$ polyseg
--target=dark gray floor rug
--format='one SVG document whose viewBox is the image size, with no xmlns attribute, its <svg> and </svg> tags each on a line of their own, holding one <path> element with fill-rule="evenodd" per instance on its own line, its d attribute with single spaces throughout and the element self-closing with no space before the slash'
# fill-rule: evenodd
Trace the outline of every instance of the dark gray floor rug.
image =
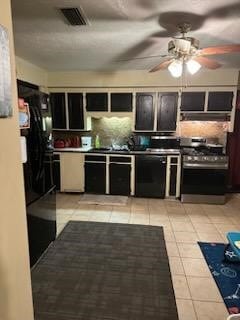
<svg viewBox="0 0 240 320">
<path fill-rule="evenodd" d="M 170 272 L 162 227 L 136 225 L 70 221 L 53 244 L 49 248 L 46 253 L 32 271 L 32 281 L 35 315 L 35 320 L 174 320 L 178 319 Z"/>
</svg>

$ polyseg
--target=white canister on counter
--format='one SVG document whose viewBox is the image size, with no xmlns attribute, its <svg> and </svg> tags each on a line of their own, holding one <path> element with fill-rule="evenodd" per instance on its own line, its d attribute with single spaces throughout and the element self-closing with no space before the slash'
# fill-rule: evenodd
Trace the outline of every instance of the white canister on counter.
<svg viewBox="0 0 240 320">
<path fill-rule="evenodd" d="M 92 137 L 90 136 L 83 136 L 82 135 L 81 140 L 82 147 L 86 148 L 90 148 L 92 145 Z"/>
</svg>

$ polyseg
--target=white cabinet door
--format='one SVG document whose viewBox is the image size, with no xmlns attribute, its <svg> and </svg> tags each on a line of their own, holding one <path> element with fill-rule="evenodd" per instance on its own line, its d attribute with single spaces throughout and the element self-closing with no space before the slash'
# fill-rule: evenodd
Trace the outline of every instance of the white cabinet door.
<svg viewBox="0 0 240 320">
<path fill-rule="evenodd" d="M 64 192 L 84 192 L 84 154 L 82 153 L 69 153 L 65 152 L 67 153 L 61 153 L 60 157 L 60 161 L 61 183 L 61 191 Z"/>
</svg>

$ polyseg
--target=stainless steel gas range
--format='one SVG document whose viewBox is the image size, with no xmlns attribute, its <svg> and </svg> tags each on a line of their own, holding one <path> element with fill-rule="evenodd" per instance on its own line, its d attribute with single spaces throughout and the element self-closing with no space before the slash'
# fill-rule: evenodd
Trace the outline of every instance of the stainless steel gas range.
<svg viewBox="0 0 240 320">
<path fill-rule="evenodd" d="M 183 158 L 182 174 L 181 195 L 181 201 L 184 202 L 205 203 L 216 204 L 221 204 L 225 203 L 226 188 L 227 184 L 228 162 L 228 157 L 223 155 L 206 155 L 202 152 L 196 152 L 196 150 L 194 155 L 184 155 Z"/>
</svg>

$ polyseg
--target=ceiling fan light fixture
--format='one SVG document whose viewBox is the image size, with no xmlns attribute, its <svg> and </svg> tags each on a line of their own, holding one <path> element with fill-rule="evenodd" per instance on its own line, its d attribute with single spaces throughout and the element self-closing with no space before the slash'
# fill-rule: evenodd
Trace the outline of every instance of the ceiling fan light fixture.
<svg viewBox="0 0 240 320">
<path fill-rule="evenodd" d="M 188 71 L 193 75 L 199 71 L 201 67 L 201 64 L 198 62 L 194 60 L 190 60 L 186 62 Z"/>
<path fill-rule="evenodd" d="M 180 38 L 179 39 L 175 39 L 174 41 L 175 49 L 180 52 L 187 53 L 189 53 L 191 48 L 191 42 L 189 40 Z"/>
<path fill-rule="evenodd" d="M 173 77 L 177 78 L 181 77 L 183 69 L 183 66 L 182 61 L 178 60 L 174 60 L 168 67 L 169 72 L 170 72 Z"/>
</svg>

